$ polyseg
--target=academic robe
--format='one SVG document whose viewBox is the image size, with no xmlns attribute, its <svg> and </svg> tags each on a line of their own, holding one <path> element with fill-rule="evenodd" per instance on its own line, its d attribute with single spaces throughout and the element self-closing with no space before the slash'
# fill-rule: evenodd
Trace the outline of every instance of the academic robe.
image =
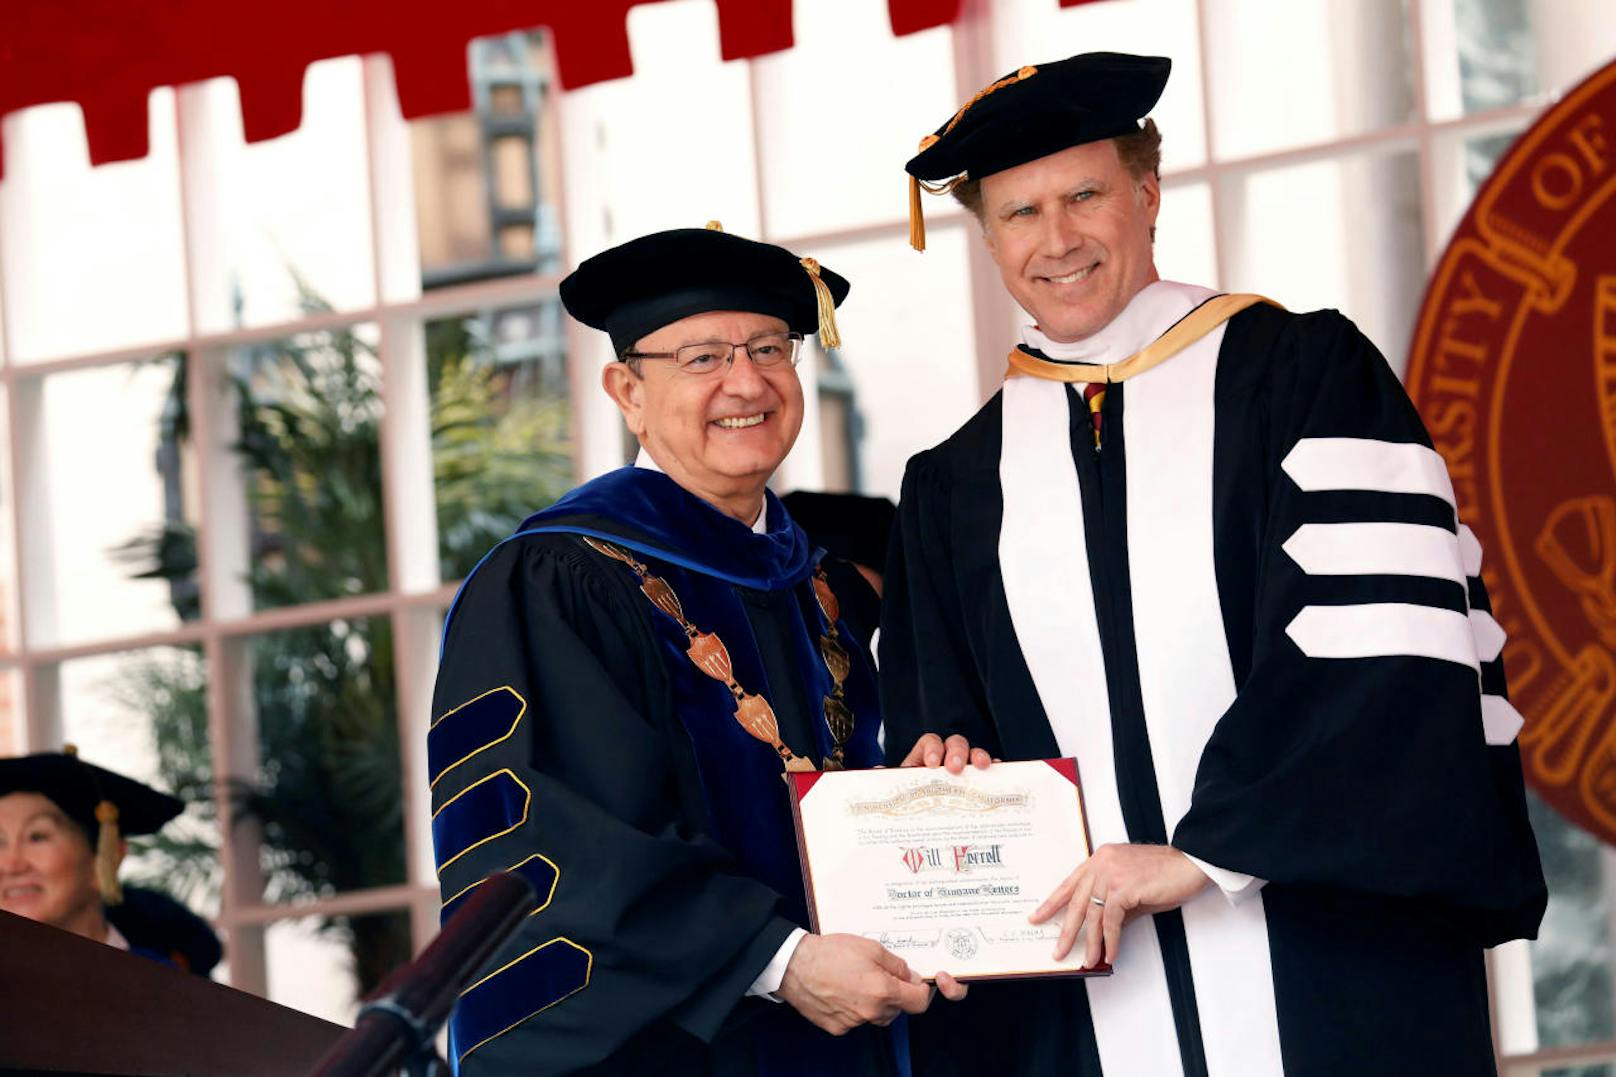
<svg viewBox="0 0 1616 1077">
<path fill-rule="evenodd" d="M 692 663 L 688 630 L 649 599 L 634 568 L 584 540 L 606 540 L 670 588 L 688 625 L 723 641 L 737 686 L 772 703 L 784 745 L 817 765 L 833 748 L 821 701 L 835 689 L 819 647 L 828 627 L 812 587 L 820 556 L 771 493 L 766 496 L 767 532 L 756 534 L 655 471 L 626 467 L 576 489 L 492 550 L 465 582 L 447 618 L 428 747 L 436 854 L 446 917 L 487 874 L 512 868 L 535 885 L 541 907 L 470 983 L 451 1020 L 452 1057 L 463 1074 L 888 1074 L 900 1057 L 887 1030 L 864 1028 L 838 1039 L 817 1030 L 787 1005 L 746 992 L 807 913 L 780 754 L 738 724 L 734 691 Z M 857 620 L 860 597 L 835 625 L 851 666 L 843 688 L 856 723 L 844 750 L 850 767 L 879 763 L 877 700 L 866 642 L 876 626 Z M 823 566 L 833 593 L 853 595 L 868 587 L 849 564 L 826 561 Z"/>
<path fill-rule="evenodd" d="M 207 921 L 176 900 L 158 891 L 127 885 L 123 887 L 123 899 L 119 904 L 105 907 L 105 917 L 127 943 L 130 952 L 207 978 L 224 954 L 218 938 Z"/>
<path fill-rule="evenodd" d="M 949 440 L 909 461 L 885 589 L 880 659 L 888 760 L 899 759 L 922 733 L 961 734 L 1002 759 L 1076 756 L 1094 842 L 1170 843 L 1207 866 L 1215 884 L 1178 909 L 1128 923 L 1113 977 L 977 986 L 960 1006 L 939 1006 L 912 1024 L 916 1073 L 1171 1075 L 1473 1074 L 1494 1072 L 1482 948 L 1535 933 L 1546 899 L 1513 739 L 1521 722 L 1505 698 L 1499 630 L 1479 578 L 1480 545 L 1457 517 L 1449 476 L 1392 370 L 1354 326 L 1334 310 L 1297 316 L 1263 304 L 1243 311 L 1172 358 L 1106 389 L 1098 449 L 1081 385 L 1015 377 Z M 1035 358 L 1115 362 L 1147 345 L 1213 293 L 1157 281 L 1091 342 L 1062 348 L 1029 331 Z"/>
</svg>

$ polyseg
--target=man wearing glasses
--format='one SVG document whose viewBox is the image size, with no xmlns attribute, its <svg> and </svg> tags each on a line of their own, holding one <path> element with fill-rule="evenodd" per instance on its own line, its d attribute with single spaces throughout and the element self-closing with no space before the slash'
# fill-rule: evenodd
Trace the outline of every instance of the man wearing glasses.
<svg viewBox="0 0 1616 1077">
<path fill-rule="evenodd" d="M 821 557 L 766 486 L 800 431 L 804 399 L 796 368 L 804 333 L 835 346 L 834 310 L 850 288 L 843 278 L 781 248 L 726 234 L 714 225 L 646 235 L 584 261 L 559 289 L 569 314 L 610 335 L 618 360 L 604 370 L 603 385 L 641 445 L 640 466 L 619 469 L 573 490 L 488 554 L 464 585 L 448 617 L 428 748 L 435 844 L 446 916 L 489 873 L 513 869 L 533 882 L 542 905 L 462 996 L 451 1026 L 453 1056 L 463 1073 L 884 1074 L 899 1072 L 888 1024 L 901 1013 L 925 1010 L 931 990 L 881 945 L 858 937 L 809 935 L 784 772 L 876 765 L 878 715 L 864 581 L 849 564 Z"/>
</svg>

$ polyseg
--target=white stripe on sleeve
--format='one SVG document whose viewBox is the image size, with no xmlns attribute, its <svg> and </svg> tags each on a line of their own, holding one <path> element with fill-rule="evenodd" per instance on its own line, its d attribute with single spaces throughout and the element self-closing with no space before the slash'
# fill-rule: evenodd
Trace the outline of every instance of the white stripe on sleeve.
<svg viewBox="0 0 1616 1077">
<path fill-rule="evenodd" d="M 1450 478 L 1441 456 L 1428 447 L 1415 443 L 1400 443 L 1358 438 L 1304 438 L 1295 445 L 1283 461 L 1282 468 L 1302 490 L 1310 492 L 1326 490 L 1353 490 L 1436 495 L 1454 506 L 1455 499 Z"/>
<path fill-rule="evenodd" d="M 1449 610 L 1405 603 L 1373 603 L 1337 606 L 1306 606 L 1287 627 L 1286 633 L 1308 657 L 1341 659 L 1407 656 L 1440 659 L 1479 669 L 1471 621 L 1466 615 Z"/>
<path fill-rule="evenodd" d="M 1437 526 L 1402 523 L 1311 523 L 1300 526 L 1283 545 L 1283 549 L 1308 575 L 1404 575 L 1447 579 L 1463 586 L 1466 579 L 1461 565 L 1459 542 L 1454 533 Z"/>
<path fill-rule="evenodd" d="M 1481 698 L 1481 705 L 1486 744 L 1500 746 L 1513 742 L 1524 724 L 1524 719 L 1509 701 L 1503 697 L 1485 693 Z"/>
<path fill-rule="evenodd" d="M 1476 656 L 1482 662 L 1489 662 L 1499 657 L 1506 640 L 1506 634 L 1494 617 L 1482 610 L 1472 609 L 1469 614 L 1475 644 Z"/>
<path fill-rule="evenodd" d="M 1464 572 L 1467 577 L 1479 577 L 1482 561 L 1482 547 L 1477 537 L 1468 525 L 1460 524 L 1458 528 L 1458 540 Z"/>
</svg>

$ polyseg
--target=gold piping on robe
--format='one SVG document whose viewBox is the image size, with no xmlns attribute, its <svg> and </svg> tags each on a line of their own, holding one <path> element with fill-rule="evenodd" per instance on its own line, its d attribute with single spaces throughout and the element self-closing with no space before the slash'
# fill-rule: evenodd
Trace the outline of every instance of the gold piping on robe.
<svg viewBox="0 0 1616 1077">
<path fill-rule="evenodd" d="M 501 736 L 492 740 L 444 767 L 439 773 L 431 778 L 428 788 L 435 788 L 439 781 L 452 770 L 484 751 L 508 739 L 514 734 L 526 712 L 527 706 L 525 699 L 509 685 L 503 685 L 481 694 L 451 709 L 432 722 L 429 728 L 429 733 L 445 720 L 475 703 L 489 696 L 502 691 L 510 693 L 518 702 L 519 706 L 517 714 L 509 729 Z"/>
<path fill-rule="evenodd" d="M 548 891 L 528 916 L 533 916 L 545 910 L 553 900 L 559 881 L 559 866 L 552 860 L 543 854 L 535 853 L 503 870 L 507 873 L 514 872 L 536 859 L 542 861 L 550 867 L 554 876 Z M 486 876 L 467 886 L 441 903 L 440 908 L 446 908 L 488 880 Z"/>
<path fill-rule="evenodd" d="M 471 1046 L 459 1055 L 457 1062 L 463 1062 L 474 1051 L 518 1027 L 526 1021 L 586 988 L 592 977 L 593 955 L 590 950 L 563 936 L 558 936 L 532 949 L 483 977 L 462 991 L 459 997 L 463 998 L 473 990 L 549 947 L 558 944 L 569 946 L 585 955 L 587 960 L 583 982 L 573 989 L 546 1003 L 500 1031 Z"/>
<path fill-rule="evenodd" d="M 531 789 L 508 768 L 502 768 L 476 781 L 447 801 L 431 815 L 434 821 L 455 802 L 480 786 L 502 776 L 507 778 L 523 791 L 524 797 L 520 818 L 512 825 L 487 836 L 469 845 L 438 865 L 437 874 L 440 878 L 445 870 L 456 861 L 480 846 L 516 830 L 528 820 L 532 797 Z"/>
<path fill-rule="evenodd" d="M 1114 364 L 1097 364 L 1074 362 L 1059 362 L 1038 358 L 1018 347 L 1009 353 L 1006 378 L 1025 376 L 1067 383 L 1116 383 L 1138 375 L 1168 360 L 1243 310 L 1261 302 L 1283 309 L 1278 303 L 1256 294 L 1222 294 L 1208 300 L 1139 352 Z"/>
</svg>

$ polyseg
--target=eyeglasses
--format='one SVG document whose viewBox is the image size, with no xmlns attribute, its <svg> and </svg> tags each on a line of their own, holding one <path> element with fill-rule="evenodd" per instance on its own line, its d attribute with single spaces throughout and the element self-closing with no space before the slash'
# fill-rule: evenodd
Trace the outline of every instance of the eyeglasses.
<svg viewBox="0 0 1616 1077">
<path fill-rule="evenodd" d="M 761 369 L 794 366 L 798 360 L 799 346 L 804 336 L 797 332 L 761 334 L 741 343 L 715 341 L 686 344 L 675 351 L 653 353 L 630 351 L 622 353 L 622 360 L 664 359 L 673 361 L 679 371 L 694 375 L 703 375 L 715 373 L 732 365 L 736 349 L 745 349 L 753 365 Z"/>
</svg>

